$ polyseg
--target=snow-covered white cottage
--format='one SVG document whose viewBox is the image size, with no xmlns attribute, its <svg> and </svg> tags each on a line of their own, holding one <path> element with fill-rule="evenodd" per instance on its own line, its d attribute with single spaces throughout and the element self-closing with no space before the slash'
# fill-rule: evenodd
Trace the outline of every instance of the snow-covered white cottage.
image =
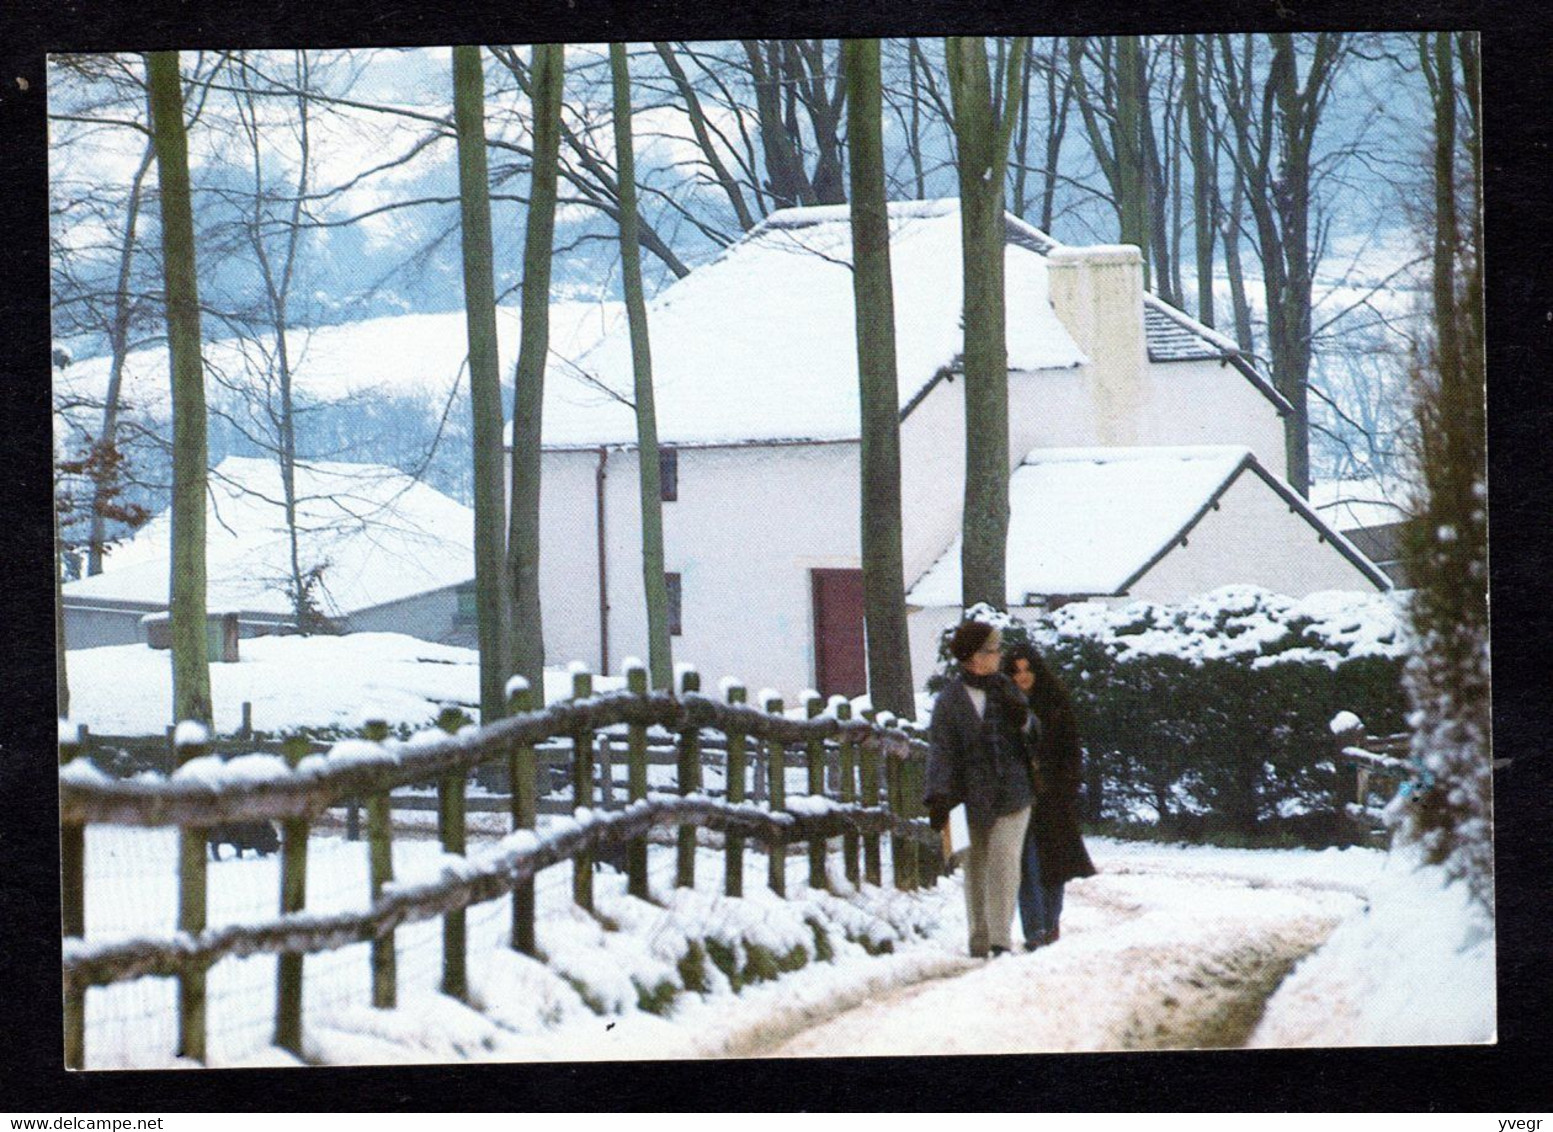
<svg viewBox="0 0 1553 1132">
<path fill-rule="evenodd" d="M 1010 606 L 1078 599 L 1179 598 L 1238 581 L 1300 596 L 1320 589 L 1386 589 L 1386 578 L 1283 483 L 1285 401 L 1230 341 L 1144 291 L 1139 253 L 1130 247 L 1068 248 L 1009 216 L 1006 253 L 1012 522 L 1009 552 Z M 717 259 L 662 291 L 650 307 L 650 325 L 663 481 L 665 545 L 676 659 L 781 687 L 856 694 L 865 684 L 859 529 L 860 436 L 849 221 L 846 207 L 787 209 L 766 219 Z M 550 367 L 544 404 L 541 576 L 547 654 L 553 662 L 582 659 L 607 673 L 629 654 L 646 655 L 630 341 L 623 328 Z M 956 373 L 962 341 L 958 203 L 951 200 L 890 206 L 901 421 L 904 559 L 915 675 L 921 680 L 934 662 L 937 631 L 959 615 L 958 550 L 964 475 L 964 404 Z"/>
<path fill-rule="evenodd" d="M 473 517 L 470 509 L 391 467 L 349 463 L 309 463 L 298 467 L 296 478 L 300 568 L 304 574 L 316 570 L 315 603 L 345 631 L 390 631 L 450 644 L 472 645 L 475 638 L 472 601 Z M 211 472 L 207 508 L 207 607 L 211 614 L 237 613 L 241 637 L 292 630 L 295 606 L 288 595 L 290 549 L 278 463 L 267 459 L 228 457 Z M 62 588 L 67 648 L 146 642 L 147 623 L 168 609 L 171 515 L 164 511 L 108 556 L 103 573 L 68 583 Z"/>
</svg>

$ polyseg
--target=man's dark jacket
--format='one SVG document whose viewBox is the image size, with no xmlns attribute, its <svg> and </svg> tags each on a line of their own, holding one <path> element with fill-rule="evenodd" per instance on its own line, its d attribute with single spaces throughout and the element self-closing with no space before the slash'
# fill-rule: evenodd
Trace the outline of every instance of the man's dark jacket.
<svg viewBox="0 0 1553 1132">
<path fill-rule="evenodd" d="M 996 686 L 988 691 L 985 717 L 978 714 L 962 679 L 952 676 L 935 701 L 930 728 L 931 752 L 927 762 L 924 801 L 929 810 L 965 803 L 969 824 L 987 828 L 998 818 L 1030 806 L 1033 798 L 1028 740 L 1035 737 L 1010 726 L 998 700 L 1009 695 L 1022 700 L 1023 696 L 1006 676 L 998 676 Z"/>
</svg>

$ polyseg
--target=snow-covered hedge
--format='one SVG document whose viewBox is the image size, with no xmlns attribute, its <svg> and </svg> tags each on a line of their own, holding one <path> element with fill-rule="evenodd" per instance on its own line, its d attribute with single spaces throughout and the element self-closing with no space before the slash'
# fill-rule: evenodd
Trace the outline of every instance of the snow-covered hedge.
<svg viewBox="0 0 1553 1132">
<path fill-rule="evenodd" d="M 1297 600 L 1249 586 L 1232 586 L 1180 604 L 1134 603 L 1120 608 L 1081 602 L 1028 618 L 991 614 L 1004 628 L 1005 642 L 1033 642 L 1071 690 L 1087 755 L 1086 811 L 1091 818 L 1134 820 L 1151 816 L 1178 829 L 1256 830 L 1271 820 L 1322 838 L 1334 832 L 1335 790 L 1351 788 L 1349 777 L 1334 768 L 1327 723 L 1340 709 L 1356 713 L 1373 734 L 1402 730 L 1406 705 L 1399 680 L 1406 651 L 1406 633 L 1392 597 L 1328 592 Z"/>
</svg>

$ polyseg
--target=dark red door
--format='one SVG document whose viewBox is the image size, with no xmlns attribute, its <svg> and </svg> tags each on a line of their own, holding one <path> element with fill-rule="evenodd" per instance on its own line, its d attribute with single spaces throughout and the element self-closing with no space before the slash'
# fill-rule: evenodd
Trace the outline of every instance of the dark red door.
<svg viewBox="0 0 1553 1132">
<path fill-rule="evenodd" d="M 816 656 L 817 689 L 826 697 L 839 694 L 851 697 L 862 695 L 867 689 L 862 571 L 858 569 L 812 569 Z"/>
</svg>

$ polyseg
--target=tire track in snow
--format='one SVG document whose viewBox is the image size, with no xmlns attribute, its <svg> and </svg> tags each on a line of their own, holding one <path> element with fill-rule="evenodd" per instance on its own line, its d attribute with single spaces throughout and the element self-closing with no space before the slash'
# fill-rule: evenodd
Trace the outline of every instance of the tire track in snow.
<svg viewBox="0 0 1553 1132">
<path fill-rule="evenodd" d="M 738 1052 L 746 1056 L 863 1056 L 1228 1047 L 1241 1045 L 1260 1018 L 1267 998 L 1299 960 L 1319 946 L 1358 902 L 1352 886 L 1303 879 L 1286 881 L 1129 864 L 1071 886 L 1063 939 L 1051 947 L 975 965 L 964 972 L 896 988 L 861 1006 L 840 1005 L 832 1016 L 795 1033 L 787 1026 L 752 1035 Z"/>
</svg>

